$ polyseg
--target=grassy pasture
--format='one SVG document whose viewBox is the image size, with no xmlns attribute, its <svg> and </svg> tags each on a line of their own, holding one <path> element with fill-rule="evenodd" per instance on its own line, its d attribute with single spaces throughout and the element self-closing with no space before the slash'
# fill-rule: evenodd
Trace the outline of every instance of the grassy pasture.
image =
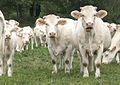
<svg viewBox="0 0 120 85">
<path fill-rule="evenodd" d="M 120 66 L 116 64 L 115 59 L 111 64 L 107 65 L 102 65 L 101 68 L 101 77 L 97 79 L 95 79 L 94 74 L 94 72 L 91 72 L 89 78 L 84 78 L 82 77 L 82 73 L 80 73 L 80 66 L 79 61 L 76 54 L 75 54 L 73 62 L 73 69 L 72 69 L 70 74 L 65 74 L 64 70 L 58 70 L 58 73 L 56 74 L 52 74 L 52 64 L 50 55 L 47 49 L 48 48 L 40 47 L 39 45 L 39 48 L 34 48 L 34 50 L 30 50 L 22 52 L 23 53 L 16 52 L 15 55 L 13 67 L 13 77 L 9 78 L 8 79 L 7 74 L 0 77 L 0 85 L 120 85 Z M 59 57 L 58 59 L 58 65 L 59 63 Z"/>
</svg>

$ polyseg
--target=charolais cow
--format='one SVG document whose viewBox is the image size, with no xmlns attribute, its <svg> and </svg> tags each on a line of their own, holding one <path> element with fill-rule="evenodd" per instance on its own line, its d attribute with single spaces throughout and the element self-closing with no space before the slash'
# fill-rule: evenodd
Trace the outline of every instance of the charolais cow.
<svg viewBox="0 0 120 85">
<path fill-rule="evenodd" d="M 73 33 L 73 40 L 74 38 L 73 43 L 74 43 L 76 48 L 78 49 L 80 53 L 82 58 L 83 70 L 83 77 L 89 77 L 88 66 L 89 63 L 89 71 L 94 71 L 93 60 L 94 60 L 94 56 L 95 54 L 97 55 L 95 61 L 95 65 L 96 69 L 95 76 L 96 78 L 100 77 L 100 71 L 101 59 L 104 49 L 107 49 L 110 45 L 111 41 L 111 37 L 109 29 L 106 25 L 105 27 L 103 20 L 101 18 L 105 17 L 107 14 L 108 13 L 104 10 L 96 11 L 97 7 L 92 6 L 90 5 L 86 5 L 88 6 L 80 7 L 81 11 L 80 12 L 76 10 L 71 12 L 71 14 L 74 18 L 78 19 L 78 20 L 75 31 Z"/>
</svg>

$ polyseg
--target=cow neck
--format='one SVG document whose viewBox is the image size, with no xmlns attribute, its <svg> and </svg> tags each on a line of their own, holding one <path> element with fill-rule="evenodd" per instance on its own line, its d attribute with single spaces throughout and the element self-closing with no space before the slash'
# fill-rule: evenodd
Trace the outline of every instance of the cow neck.
<svg viewBox="0 0 120 85">
<path fill-rule="evenodd" d="M 5 46 L 7 46 L 8 47 L 10 43 L 10 40 L 12 39 L 5 39 Z"/>
<path fill-rule="evenodd" d="M 92 44 L 93 42 L 94 37 L 95 33 L 93 28 L 90 32 L 86 32 L 86 35 L 85 36 L 87 40 L 89 45 L 90 55 L 93 56 Z"/>
<path fill-rule="evenodd" d="M 57 41 L 57 39 L 55 38 L 49 38 L 50 40 L 50 44 L 54 47 L 56 47 Z"/>
</svg>

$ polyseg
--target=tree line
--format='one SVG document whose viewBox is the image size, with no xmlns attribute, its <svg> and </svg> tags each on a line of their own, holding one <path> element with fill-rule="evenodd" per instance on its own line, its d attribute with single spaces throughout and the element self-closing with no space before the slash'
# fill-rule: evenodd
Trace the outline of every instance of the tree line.
<svg viewBox="0 0 120 85">
<path fill-rule="evenodd" d="M 117 23 L 120 23 L 120 8 L 119 3 L 120 5 L 120 0 L 0 0 L 0 9 L 3 13 L 6 19 L 14 19 L 20 22 L 22 26 L 27 25 L 29 25 L 33 27 L 36 19 L 39 17 L 42 17 L 49 14 L 55 14 L 61 17 L 63 17 L 72 18 L 70 14 L 72 12 L 70 11 L 76 10 L 80 10 L 80 7 L 87 5 L 92 5 L 98 7 L 98 10 L 102 9 L 107 11 L 108 13 L 108 14 L 104 19 L 104 21 Z"/>
</svg>

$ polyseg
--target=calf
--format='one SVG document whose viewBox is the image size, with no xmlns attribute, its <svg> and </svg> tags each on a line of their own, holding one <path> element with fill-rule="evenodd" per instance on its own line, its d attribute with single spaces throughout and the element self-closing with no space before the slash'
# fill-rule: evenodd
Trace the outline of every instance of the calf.
<svg viewBox="0 0 120 85">
<path fill-rule="evenodd" d="M 17 37 L 19 41 L 20 41 L 22 42 L 18 42 L 17 48 L 21 48 L 19 49 L 20 51 L 24 50 L 24 46 L 26 46 L 26 50 L 28 50 L 29 39 L 30 41 L 31 39 L 31 49 L 33 49 L 34 39 L 33 41 L 34 35 L 32 28 L 29 26 L 25 26 L 27 27 L 24 27 L 17 31 Z"/>
<path fill-rule="evenodd" d="M 46 47 L 46 27 L 45 23 L 41 23 L 40 20 L 43 18 L 40 18 L 36 20 L 36 28 L 35 26 L 34 31 L 35 39 L 36 47 L 38 47 L 39 41 L 40 40 L 42 46 Z"/>
<path fill-rule="evenodd" d="M 10 26 L 6 28 L 5 31 L 5 58 L 9 57 L 7 58 L 9 58 L 7 62 L 8 68 L 8 77 L 11 77 L 12 75 L 12 71 L 13 73 L 12 68 L 13 60 L 15 51 L 17 44 L 16 31 L 15 33 L 11 26 Z"/>
</svg>

